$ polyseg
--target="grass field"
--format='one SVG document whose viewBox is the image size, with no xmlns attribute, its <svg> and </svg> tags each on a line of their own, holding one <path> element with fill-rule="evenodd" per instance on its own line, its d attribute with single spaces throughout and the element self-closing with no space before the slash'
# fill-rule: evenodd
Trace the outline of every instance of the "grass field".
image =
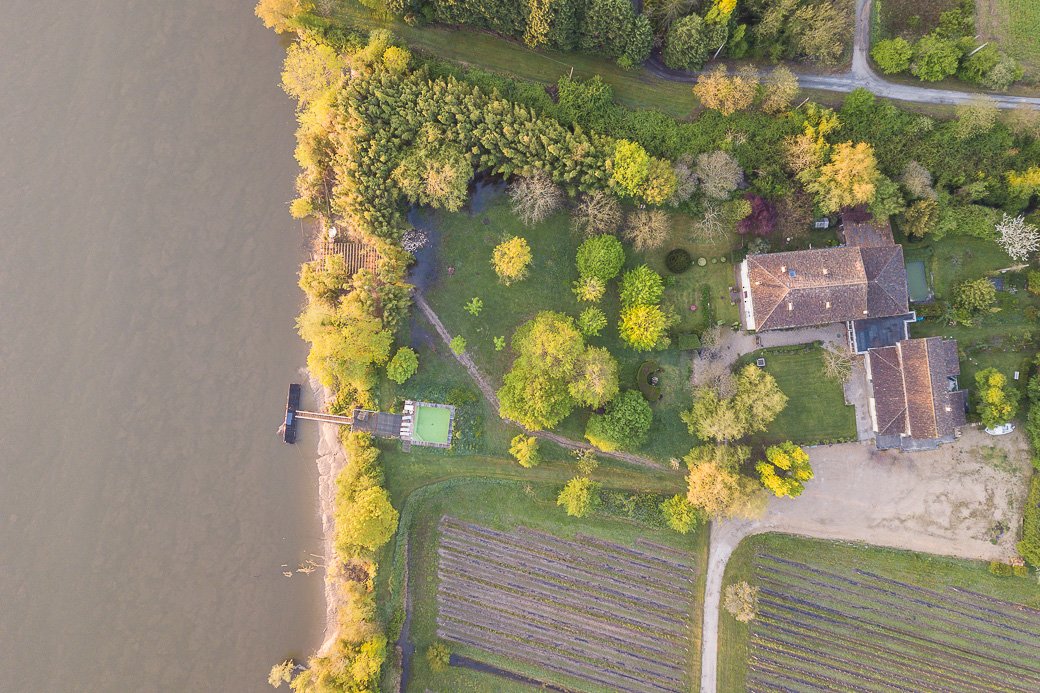
<svg viewBox="0 0 1040 693">
<path fill-rule="evenodd" d="M 915 2 L 907 2 L 903 0 L 874 0 L 873 9 L 876 21 L 876 32 L 875 39 L 884 39 L 900 36 L 912 41 L 928 33 L 938 26 L 940 15 L 944 12 L 959 7 L 959 0 L 919 0 Z"/>
<path fill-rule="evenodd" d="M 996 40 L 1000 48 L 1020 61 L 1025 69 L 1025 80 L 1034 83 L 1040 81 L 1040 6 L 1040 0 L 976 0 L 977 27 L 983 40 Z"/>
<path fill-rule="evenodd" d="M 756 351 L 741 358 L 738 367 L 762 357 L 766 359 L 765 371 L 774 376 L 780 388 L 790 398 L 787 406 L 763 433 L 755 434 L 751 439 L 753 443 L 767 445 L 788 440 L 798 443 L 807 444 L 840 439 L 856 439 L 855 407 L 845 404 L 842 384 L 825 376 L 822 348 L 814 344 L 803 347 L 781 347 Z"/>
<path fill-rule="evenodd" d="M 744 579 L 760 588 L 758 617 L 747 627 L 724 612 L 720 615 L 719 692 L 783 688 L 790 690 L 841 689 L 873 691 L 973 690 L 1032 691 L 1040 685 L 1040 594 L 1034 581 L 1026 578 L 999 578 L 990 574 L 983 563 L 877 548 L 770 534 L 747 538 L 735 551 L 726 569 L 724 586 Z"/>
<path fill-rule="evenodd" d="M 559 486 L 511 481 L 479 480 L 457 480 L 426 489 L 411 500 L 402 518 L 401 532 L 408 532 L 411 547 L 409 580 L 413 607 L 410 638 L 416 647 L 408 690 L 480 691 L 493 690 L 530 690 L 517 684 L 455 666 L 443 672 L 432 671 L 422 654 L 438 637 L 437 591 L 440 584 L 438 573 L 454 575 L 454 594 L 460 594 L 460 576 L 479 569 L 469 561 L 460 561 L 461 555 L 490 554 L 493 540 L 474 542 L 471 529 L 456 530 L 455 553 L 447 559 L 438 559 L 438 549 L 448 548 L 441 537 L 441 521 L 446 514 L 460 523 L 473 523 L 494 532 L 510 533 L 502 540 L 511 546 L 518 527 L 524 536 L 538 538 L 524 541 L 532 547 L 552 545 L 560 549 L 568 540 L 588 544 L 584 536 L 618 545 L 619 550 L 678 556 L 679 561 L 689 564 L 693 581 L 674 599 L 686 615 L 688 628 L 683 630 L 675 651 L 683 654 L 679 666 L 684 677 L 693 682 L 699 675 L 699 635 L 703 571 L 707 545 L 707 531 L 684 536 L 601 515 L 576 520 L 566 517 L 553 500 Z M 587 680 L 513 656 L 505 656 L 502 643 L 510 644 L 511 640 L 495 638 L 479 646 L 452 643 L 452 652 L 575 690 L 605 690 Z M 547 562 L 543 556 L 539 568 L 551 571 L 582 570 L 581 564 Z M 469 581 L 461 593 L 463 599 L 490 587 L 479 579 Z M 488 584 L 506 592 L 498 597 L 522 604 L 524 599 L 495 579 Z M 516 573 L 513 582 L 533 580 L 527 567 L 513 562 Z M 482 566 L 486 569 L 510 563 L 509 551 L 497 554 L 494 563 Z M 568 602 L 573 618 L 591 618 L 572 600 Z M 598 569 L 582 580 L 601 580 L 610 570 Z M 532 597 L 524 608 L 540 610 L 542 602 Z M 563 599 L 567 592 L 554 586 L 551 597 Z M 453 601 L 447 608 L 457 615 L 461 606 Z M 545 622 L 530 617 L 523 622 L 528 625 Z M 664 548 L 651 549 L 647 540 Z M 601 642 L 599 653 L 609 652 Z M 529 563 L 538 556 L 528 556 Z"/>
<path fill-rule="evenodd" d="M 567 214 L 562 213 L 528 229 L 512 213 L 506 197 L 501 195 L 478 213 L 433 213 L 423 224 L 440 235 L 436 277 L 426 291 L 427 298 L 450 332 L 466 337 L 468 352 L 496 386 L 500 385 L 514 358 L 509 348 L 496 352 L 493 338 L 503 336 L 508 343 L 517 327 L 541 310 L 555 310 L 574 316 L 590 304 L 579 303 L 570 288 L 578 276 L 574 258 L 581 239 L 571 231 Z M 674 331 L 695 332 L 705 328 L 707 312 L 700 294 L 707 285 L 716 318 L 728 323 L 738 320 L 737 309 L 729 301 L 735 239 L 715 246 L 693 240 L 688 216 L 674 215 L 672 239 L 660 249 L 643 256 L 628 249 L 627 268 L 645 262 L 666 276 L 664 302 L 681 318 Z M 641 452 L 663 460 L 684 455 L 692 442 L 677 413 L 690 405 L 689 354 L 673 349 L 661 352 L 639 353 L 623 345 L 617 334 L 619 306 L 616 282 L 612 282 L 601 304 L 609 321 L 601 336 L 589 339 L 589 343 L 608 348 L 618 361 L 621 387 L 636 389 L 638 368 L 650 358 L 664 369 L 661 379 L 662 399 L 654 404 L 655 418 L 648 441 Z M 513 233 L 528 239 L 534 257 L 529 277 L 508 287 L 499 282 L 490 261 L 494 246 Z M 694 266 L 673 278 L 664 266 L 664 255 L 675 246 L 687 249 L 693 258 L 706 257 L 705 267 Z M 576 439 L 582 439 L 589 411 L 576 411 L 557 430 Z M 464 307 L 474 296 L 484 301 L 479 317 L 469 314 Z"/>
</svg>

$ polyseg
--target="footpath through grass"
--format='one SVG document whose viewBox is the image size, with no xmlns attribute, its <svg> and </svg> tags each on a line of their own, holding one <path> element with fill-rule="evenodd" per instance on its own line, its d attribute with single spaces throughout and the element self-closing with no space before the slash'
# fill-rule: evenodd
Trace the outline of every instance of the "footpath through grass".
<svg viewBox="0 0 1040 693">
<path fill-rule="evenodd" d="M 842 383 L 825 376 L 822 348 L 817 344 L 811 345 L 763 349 L 744 356 L 739 360 L 737 368 L 762 358 L 766 360 L 765 371 L 774 376 L 780 388 L 789 398 L 787 406 L 764 432 L 751 436 L 752 444 L 769 445 L 788 440 L 801 444 L 812 444 L 856 439 L 857 432 L 854 407 L 845 403 Z"/>
<path fill-rule="evenodd" d="M 436 280 L 425 291 L 430 303 L 452 335 L 463 335 L 472 358 L 496 388 L 500 386 L 514 359 L 509 344 L 516 328 L 545 309 L 576 316 L 591 304 L 579 302 L 570 289 L 578 277 L 574 256 L 583 238 L 571 230 L 569 216 L 562 212 L 533 227 L 524 227 L 511 210 L 507 196 L 500 195 L 478 212 L 427 213 L 422 224 L 438 239 Z M 734 233 L 715 245 L 695 239 L 690 218 L 683 215 L 672 215 L 672 235 L 662 247 L 642 255 L 626 245 L 626 270 L 645 262 L 665 277 L 666 287 L 663 301 L 680 319 L 673 332 L 686 333 L 703 331 L 711 317 L 728 323 L 738 320 L 737 309 L 729 300 L 729 288 L 733 283 L 734 251 L 739 240 Z M 600 336 L 587 339 L 590 344 L 607 348 L 619 362 L 619 377 L 621 389 L 636 389 L 639 369 L 648 360 L 659 365 L 662 399 L 652 404 L 655 415 L 647 443 L 637 451 L 663 461 L 686 454 L 693 442 L 678 413 L 691 405 L 690 353 L 673 349 L 657 352 L 635 352 L 620 340 L 617 329 L 620 307 L 616 280 L 611 282 L 605 298 L 597 305 L 604 310 L 609 323 Z M 528 277 L 507 287 L 499 282 L 491 263 L 493 247 L 513 234 L 525 238 L 531 247 L 533 260 Z M 683 274 L 672 275 L 663 264 L 666 253 L 676 247 L 689 251 L 695 264 Z M 589 410 L 579 409 L 555 430 L 582 441 Z M 474 298 L 482 299 L 483 309 L 474 317 L 465 307 Z M 507 347 L 496 352 L 494 338 L 504 337 Z M 708 292 L 710 309 L 703 300 L 704 292 Z M 704 267 L 696 264 L 699 257 L 706 258 Z"/>
<path fill-rule="evenodd" d="M 952 684 L 938 682 L 934 676 L 996 676 L 999 681 L 1016 684 L 1015 666 L 1033 666 L 1028 657 L 1039 641 L 1015 630 L 1040 633 L 1040 614 L 1018 610 L 1012 605 L 1040 608 L 1040 590 L 1031 578 L 992 576 L 984 563 L 860 545 L 814 540 L 775 533 L 746 538 L 735 550 L 727 566 L 723 586 L 744 580 L 767 591 L 759 594 L 759 617 L 748 627 L 721 610 L 719 630 L 718 691 L 726 693 L 746 690 L 749 671 L 749 632 L 754 629 L 767 644 L 774 639 L 787 639 L 780 656 L 801 655 L 811 676 L 849 680 L 850 675 L 896 679 L 902 676 L 912 689 L 914 679 L 927 681 L 933 691 Z M 815 648 L 853 663 L 854 674 L 835 672 L 822 658 L 807 654 L 802 646 Z M 821 630 L 803 631 L 794 621 L 815 622 Z M 779 616 L 791 598 L 801 599 L 787 617 Z M 1005 670 L 993 660 L 1006 657 L 1015 664 Z M 765 674 L 762 662 L 759 676 L 784 678 L 790 673 Z M 862 621 L 845 621 L 845 612 L 858 614 Z M 866 657 L 857 649 L 866 646 L 878 655 Z M 841 581 L 835 574 L 860 584 Z M 789 587 L 777 588 L 778 581 Z"/>
</svg>

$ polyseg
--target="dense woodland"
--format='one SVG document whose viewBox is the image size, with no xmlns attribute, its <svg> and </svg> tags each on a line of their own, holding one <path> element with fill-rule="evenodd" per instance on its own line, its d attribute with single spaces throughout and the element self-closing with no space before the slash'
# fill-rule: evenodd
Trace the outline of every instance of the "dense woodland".
<svg viewBox="0 0 1040 693">
<path fill-rule="evenodd" d="M 584 435 L 601 451 L 636 449 L 648 433 L 652 413 L 642 394 L 618 385 L 616 354 L 586 342 L 609 326 L 598 304 L 609 287 L 620 303 L 617 331 L 622 348 L 649 352 L 669 348 L 675 317 L 661 306 L 664 278 L 645 265 L 622 272 L 627 252 L 617 235 L 626 212 L 631 220 L 624 238 L 636 250 L 659 242 L 661 220 L 674 211 L 698 218 L 699 233 L 742 233 L 760 253 L 778 242 L 778 229 L 805 227 L 813 216 L 843 213 L 891 220 L 910 239 L 976 238 L 994 243 L 1022 262 L 1036 249 L 1040 179 L 1040 121 L 1034 111 L 1002 117 L 986 101 L 960 108 L 951 121 L 904 111 L 859 89 L 837 109 L 797 101 L 797 79 L 777 69 L 763 81 L 754 70 L 707 72 L 692 89 L 700 107 L 688 121 L 620 107 L 603 81 L 563 79 L 549 89 L 413 54 L 383 30 L 364 35 L 334 25 L 299 2 L 283 2 L 278 13 L 262 2 L 258 12 L 270 26 L 300 35 L 288 50 L 282 86 L 298 102 L 298 194 L 291 213 L 333 225 L 379 250 L 379 266 L 350 275 L 337 263 L 304 265 L 299 282 L 309 301 L 299 320 L 300 334 L 312 344 L 308 368 L 334 395 L 331 411 L 378 405 L 375 386 L 384 374 L 401 383 L 422 366 L 400 338 L 410 301 L 407 209 L 414 204 L 453 212 L 463 208 L 476 175 L 508 180 L 515 211 L 524 224 L 539 221 L 560 208 L 572 207 L 576 232 L 584 237 L 575 257 L 580 279 L 571 290 L 590 306 L 576 317 L 545 309 L 518 328 L 509 341 L 512 364 L 499 392 L 503 416 L 534 430 L 554 427 L 578 407 L 593 411 Z M 440 2 L 390 7 L 407 16 L 479 26 L 539 44 L 597 52 L 622 61 L 640 62 L 656 40 L 664 46 L 665 60 L 697 66 L 675 46 L 714 22 L 733 54 L 838 61 L 842 53 L 814 54 L 801 33 L 841 9 L 832 4 L 715 2 L 692 22 L 660 3 L 647 5 L 647 16 L 634 17 L 629 3 L 600 0 L 610 30 L 581 20 L 594 14 L 574 0 L 564 3 Z M 685 532 L 705 518 L 752 514 L 768 495 L 796 497 L 813 477 L 805 450 L 789 442 L 769 446 L 757 460 L 747 440 L 782 413 L 788 400 L 770 375 L 752 365 L 694 390 L 692 407 L 682 416 L 695 443 L 686 458 L 689 490 L 661 506 L 668 525 Z M 376 690 L 388 643 L 371 601 L 377 551 L 394 535 L 398 518 L 381 483 L 377 451 L 363 435 L 348 438 L 350 465 L 338 482 L 337 544 L 349 585 L 339 645 L 291 683 L 299 691 Z M 950 325 L 971 325 L 995 305 L 988 281 L 985 287 L 967 281 L 938 308 Z M 982 420 L 995 424 L 1015 417 L 1007 383 L 984 371 L 977 374 Z M 523 237 L 505 238 L 490 259 L 502 284 L 523 281 L 532 254 Z M 588 458 L 558 498 L 568 515 L 583 516 L 599 501 Z M 1033 563 L 1040 561 L 1040 519 L 1033 508 L 1020 552 Z M 525 468 L 539 463 L 537 439 L 517 435 L 511 453 Z M 1040 451 L 1040 405 L 1030 381 L 1027 431 Z M 707 331 L 699 337 L 709 349 L 718 336 Z M 479 316 L 478 296 L 466 309 Z"/>
</svg>

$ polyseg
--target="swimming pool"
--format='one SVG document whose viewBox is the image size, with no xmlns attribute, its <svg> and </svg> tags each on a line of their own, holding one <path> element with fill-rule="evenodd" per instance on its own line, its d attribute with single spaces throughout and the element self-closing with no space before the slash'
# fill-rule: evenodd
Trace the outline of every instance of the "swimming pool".
<svg viewBox="0 0 1040 693">
<path fill-rule="evenodd" d="M 933 296 L 928 283 L 926 267 L 924 261 L 906 261 L 907 278 L 909 293 L 909 298 L 911 302 L 922 302 L 931 300 Z"/>
<path fill-rule="evenodd" d="M 420 404 L 416 406 L 414 428 L 412 432 L 412 441 L 418 444 L 441 445 L 446 445 L 450 442 L 451 424 L 451 416 L 452 412 L 450 408 Z"/>
</svg>

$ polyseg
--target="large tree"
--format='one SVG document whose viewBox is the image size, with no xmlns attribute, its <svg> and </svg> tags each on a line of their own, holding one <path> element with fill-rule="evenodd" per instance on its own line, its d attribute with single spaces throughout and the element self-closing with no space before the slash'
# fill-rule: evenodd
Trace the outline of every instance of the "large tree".
<svg viewBox="0 0 1040 693">
<path fill-rule="evenodd" d="M 829 161 L 819 169 L 818 176 L 807 185 L 809 191 L 815 194 L 819 205 L 825 212 L 834 213 L 842 208 L 871 203 L 874 199 L 879 175 L 876 158 L 872 146 L 865 142 L 855 143 L 845 142 L 834 145 Z"/>
<path fill-rule="evenodd" d="M 355 555 L 359 549 L 374 551 L 383 546 L 396 532 L 399 514 L 392 506 L 387 491 L 379 486 L 373 486 L 356 493 L 351 502 L 337 505 L 336 518 L 336 547 L 341 556 Z"/>
<path fill-rule="evenodd" d="M 908 41 L 901 37 L 876 42 L 871 50 L 871 57 L 884 74 L 895 74 L 903 72 L 909 69 L 913 50 Z"/>
<path fill-rule="evenodd" d="M 961 50 L 955 40 L 943 37 L 934 32 L 921 38 L 915 46 L 911 68 L 911 72 L 923 81 L 938 81 L 955 74 L 961 57 Z"/>
<path fill-rule="evenodd" d="M 743 446 L 703 445 L 692 449 L 684 459 L 689 467 L 687 500 L 711 518 L 740 517 L 754 517 L 764 508 L 765 495 L 757 482 L 741 474 L 740 469 L 750 456 L 750 449 Z"/>
<path fill-rule="evenodd" d="M 977 393 L 978 412 L 983 425 L 987 428 L 991 428 L 1003 425 L 1011 421 L 1018 412 L 1018 392 L 1008 382 L 1006 376 L 995 368 L 987 368 L 976 373 L 975 377 Z"/>
<path fill-rule="evenodd" d="M 670 68 L 686 70 L 698 70 L 702 68 L 709 55 L 719 47 L 725 39 L 725 29 L 717 24 L 706 24 L 698 14 L 691 14 L 673 23 L 667 32 L 662 53 L 663 62 Z"/>
<path fill-rule="evenodd" d="M 578 403 L 596 409 L 613 399 L 618 392 L 618 363 L 606 348 L 589 346 L 581 357 L 576 368 L 574 378 L 569 385 L 569 391 Z"/>
<path fill-rule="evenodd" d="M 758 88 L 758 74 L 753 68 L 742 70 L 730 78 L 725 66 L 719 66 L 712 71 L 702 74 L 693 88 L 694 93 L 704 107 L 718 111 L 724 115 L 731 115 L 736 112 L 750 108 L 754 101 Z"/>
</svg>

